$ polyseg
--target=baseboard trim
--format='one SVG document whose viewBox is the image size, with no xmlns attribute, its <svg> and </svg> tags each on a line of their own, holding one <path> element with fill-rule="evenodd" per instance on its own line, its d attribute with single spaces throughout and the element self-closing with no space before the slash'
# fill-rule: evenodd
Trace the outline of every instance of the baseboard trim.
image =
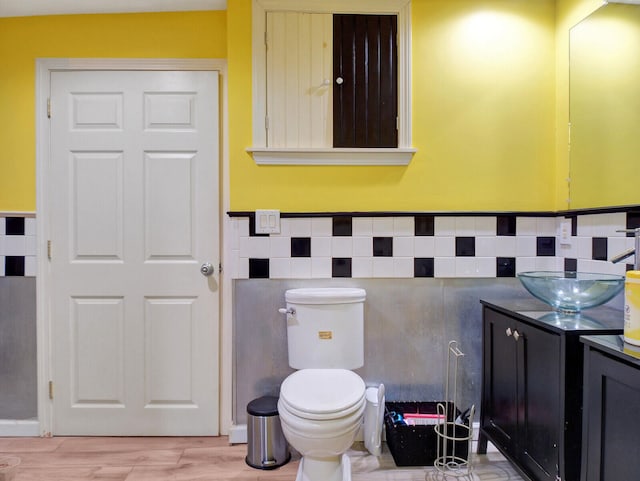
<svg viewBox="0 0 640 481">
<path fill-rule="evenodd" d="M 41 435 L 40 430 L 40 424 L 38 420 L 4 420 L 0 419 L 0 437 L 38 437 Z"/>
<path fill-rule="evenodd" d="M 240 444 L 247 443 L 247 425 L 245 424 L 235 425 L 235 424 L 230 427 L 228 437 L 229 435 L 229 444 Z"/>
</svg>

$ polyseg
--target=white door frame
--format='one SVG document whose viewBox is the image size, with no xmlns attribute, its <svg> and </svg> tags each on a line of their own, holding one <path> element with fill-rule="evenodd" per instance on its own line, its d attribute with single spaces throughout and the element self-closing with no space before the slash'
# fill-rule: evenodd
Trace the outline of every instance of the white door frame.
<svg viewBox="0 0 640 481">
<path fill-rule="evenodd" d="M 35 104 L 36 132 L 36 188 L 37 262 L 38 270 L 36 282 L 37 290 L 37 345 L 38 431 L 41 436 L 51 436 L 53 423 L 53 404 L 50 398 L 49 382 L 52 372 L 50 293 L 52 280 L 48 255 L 47 242 L 50 237 L 50 210 L 48 204 L 48 171 L 50 163 L 50 129 L 47 106 L 50 95 L 50 76 L 52 71 L 95 70 L 179 70 L 218 71 L 220 78 L 220 170 L 220 254 L 222 265 L 231 266 L 230 252 L 225 243 L 229 223 L 224 212 L 229 212 L 230 194 L 228 136 L 228 86 L 227 63 L 226 59 L 149 59 L 71 58 L 36 58 Z M 220 362 L 219 382 L 220 386 L 219 413 L 220 434 L 228 434 L 232 419 L 232 342 L 231 277 L 221 272 L 220 277 L 220 344 L 219 348 Z"/>
</svg>

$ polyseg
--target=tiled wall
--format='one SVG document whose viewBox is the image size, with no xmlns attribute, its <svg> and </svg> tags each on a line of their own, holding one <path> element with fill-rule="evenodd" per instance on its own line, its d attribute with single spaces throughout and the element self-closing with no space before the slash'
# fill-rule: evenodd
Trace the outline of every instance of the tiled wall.
<svg viewBox="0 0 640 481">
<path fill-rule="evenodd" d="M 281 279 L 332 278 L 410 278 L 415 277 L 458 278 L 514 277 L 517 272 L 532 270 L 570 270 L 622 274 L 630 265 L 609 263 L 608 258 L 633 246 L 633 240 L 615 230 L 640 227 L 640 208 L 622 212 L 573 215 L 569 217 L 549 215 L 426 215 L 342 214 L 282 216 L 280 234 L 256 235 L 251 215 L 231 214 L 228 241 L 231 251 L 231 265 L 223 267 L 235 279 L 264 278 Z M 36 219 L 32 217 L 10 217 L 0 217 L 0 276 L 35 276 L 37 271 L 36 254 Z M 568 238 L 561 238 L 562 223 L 568 223 Z"/>
<path fill-rule="evenodd" d="M 611 256 L 633 247 L 633 239 L 616 230 L 640 226 L 640 215 L 636 211 L 571 215 L 476 215 L 356 215 L 342 214 L 281 216 L 281 233 L 268 235 L 255 234 L 253 215 L 231 214 L 231 235 L 232 265 L 224 268 L 235 279 L 267 278 L 276 279 L 334 278 L 410 278 L 414 277 L 459 278 L 515 277 L 516 272 L 531 270 L 577 270 L 587 272 L 614 273 L 623 274 L 630 266 L 623 263 L 615 265 L 608 261 Z"/>
<path fill-rule="evenodd" d="M 0 217 L 0 276 L 35 276 L 37 271 L 36 258 L 36 219 L 32 217 L 9 217 Z"/>
</svg>

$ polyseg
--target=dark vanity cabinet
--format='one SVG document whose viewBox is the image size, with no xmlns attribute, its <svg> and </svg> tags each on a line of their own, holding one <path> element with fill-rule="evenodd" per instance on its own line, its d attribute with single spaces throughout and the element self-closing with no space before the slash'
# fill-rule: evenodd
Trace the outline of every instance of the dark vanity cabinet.
<svg viewBox="0 0 640 481">
<path fill-rule="evenodd" d="M 522 469 L 533 474 L 535 479 L 546 480 L 555 480 L 559 463 L 559 448 L 561 425 L 560 407 L 561 399 L 561 336 L 532 326 L 491 309 L 485 308 L 484 317 L 483 339 L 485 368 L 484 390 L 481 425 L 482 429 L 497 447 L 514 460 L 521 464 Z"/>
<path fill-rule="evenodd" d="M 489 440 L 515 466 L 525 479 L 551 481 L 578 481 L 580 476 L 582 383 L 583 369 L 583 348 L 579 338 L 581 334 L 622 332 L 622 314 L 618 311 L 599 317 L 569 316 L 545 310 L 545 306 L 535 303 L 529 311 L 526 304 L 491 303 L 481 300 L 483 307 L 483 353 L 481 414 L 478 453 L 484 454 Z"/>
<path fill-rule="evenodd" d="M 581 338 L 585 346 L 584 411 L 582 464 L 582 481 L 602 481 L 631 480 L 640 479 L 640 348 L 625 344 L 620 336 L 588 336 Z"/>
</svg>

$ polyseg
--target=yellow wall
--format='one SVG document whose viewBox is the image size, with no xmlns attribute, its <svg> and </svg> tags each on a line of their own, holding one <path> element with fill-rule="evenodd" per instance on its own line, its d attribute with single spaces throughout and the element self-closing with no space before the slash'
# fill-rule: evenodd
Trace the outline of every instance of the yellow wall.
<svg viewBox="0 0 640 481">
<path fill-rule="evenodd" d="M 568 168 L 568 29 L 602 4 L 600 0 L 412 0 L 413 107 L 413 143 L 418 152 L 408 167 L 257 166 L 245 150 L 251 143 L 251 0 L 229 0 L 227 12 L 211 12 L 33 17 L 0 19 L 0 167 L 0 211 L 35 211 L 35 122 L 34 117 L 35 59 L 39 57 L 200 57 L 227 58 L 229 63 L 229 140 L 232 211 L 274 207 L 286 211 L 340 211 L 553 210 L 566 208 Z"/>
<path fill-rule="evenodd" d="M 109 57 L 134 58 L 139 57 L 162 58 L 226 58 L 226 12 L 189 12 L 175 13 L 110 15 L 94 15 L 0 18 L 0 127 L 0 211 L 34 211 L 36 207 L 35 182 L 35 59 L 39 57 Z"/>
<path fill-rule="evenodd" d="M 409 167 L 257 166 L 244 149 L 251 145 L 250 118 L 250 25 L 243 24 L 250 12 L 250 0 L 232 0 L 228 9 L 230 80 L 230 115 L 239 121 L 231 124 L 231 209 L 236 210 L 253 210 L 257 208 L 276 208 L 286 211 L 368 211 L 503 210 L 548 210 L 553 208 L 555 183 L 554 168 L 555 132 L 554 128 L 555 56 L 554 36 L 555 4 L 553 0 L 518 1 L 436 0 L 416 0 L 412 1 L 413 111 L 413 143 L 419 150 Z M 235 131 L 242 124 L 242 132 Z"/>
</svg>

